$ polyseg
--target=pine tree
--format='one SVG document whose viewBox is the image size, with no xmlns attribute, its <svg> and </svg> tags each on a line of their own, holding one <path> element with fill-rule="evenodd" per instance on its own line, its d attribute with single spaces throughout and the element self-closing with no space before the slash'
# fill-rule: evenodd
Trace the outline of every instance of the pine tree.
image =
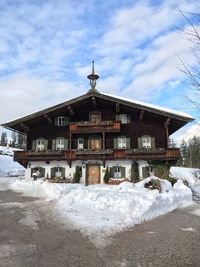
<svg viewBox="0 0 200 267">
<path fill-rule="evenodd" d="M 6 132 L 2 132 L 1 137 L 1 138 L 0 142 L 1 146 L 6 146 L 8 141 L 7 138 L 7 133 Z"/>
<path fill-rule="evenodd" d="M 17 136 L 17 147 L 23 149 L 25 144 L 25 137 L 26 139 L 25 135 L 24 135 L 20 133 L 18 133 Z"/>
<path fill-rule="evenodd" d="M 109 184 L 110 172 L 108 168 L 107 166 L 104 176 L 104 181 L 107 185 L 108 182 Z"/>
<path fill-rule="evenodd" d="M 17 142 L 17 135 L 15 131 L 14 132 L 13 130 L 11 135 L 12 141 L 11 140 L 10 145 L 11 147 L 15 147 Z"/>
</svg>

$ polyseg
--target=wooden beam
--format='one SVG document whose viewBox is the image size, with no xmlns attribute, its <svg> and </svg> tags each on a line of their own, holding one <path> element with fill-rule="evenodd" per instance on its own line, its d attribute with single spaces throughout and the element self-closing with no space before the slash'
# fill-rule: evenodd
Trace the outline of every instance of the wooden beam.
<svg viewBox="0 0 200 267">
<path fill-rule="evenodd" d="M 67 105 L 67 109 L 70 115 L 73 116 L 74 115 L 74 111 L 71 106 L 70 104 L 68 107 Z"/>
<path fill-rule="evenodd" d="M 139 118 L 140 123 L 142 120 L 143 122 L 144 114 L 144 110 L 141 110 Z"/>
<path fill-rule="evenodd" d="M 48 114 L 44 114 L 43 116 L 47 121 L 49 124 L 53 124 L 53 121 Z"/>
<path fill-rule="evenodd" d="M 22 129 L 26 130 L 24 131 L 29 131 L 31 129 L 23 123 L 20 124 L 20 125 Z"/>
<path fill-rule="evenodd" d="M 116 112 L 119 113 L 120 111 L 120 107 L 119 103 L 116 103 Z"/>
<path fill-rule="evenodd" d="M 94 108 L 98 107 L 97 106 L 97 102 L 95 97 L 93 95 L 92 99 L 92 103 Z"/>
<path fill-rule="evenodd" d="M 168 117 L 165 122 L 164 125 L 166 127 L 168 127 L 170 124 L 171 119 Z"/>
</svg>

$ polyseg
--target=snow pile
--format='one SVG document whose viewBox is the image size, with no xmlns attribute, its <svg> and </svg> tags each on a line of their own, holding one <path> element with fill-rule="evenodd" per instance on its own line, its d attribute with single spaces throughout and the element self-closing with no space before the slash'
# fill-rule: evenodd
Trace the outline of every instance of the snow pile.
<svg viewBox="0 0 200 267">
<path fill-rule="evenodd" d="M 13 161 L 13 155 L 15 150 L 19 150 L 21 149 L 12 148 L 1 146 L 0 147 L 0 177 L 17 176 L 24 176 L 25 172 L 25 170 L 21 165 L 16 162 Z"/>
<path fill-rule="evenodd" d="M 187 181 L 189 185 L 192 190 L 195 197 L 200 198 L 200 169 L 193 168 L 177 167 L 171 167 L 170 170 L 170 176 L 178 180 L 185 181 Z"/>
<path fill-rule="evenodd" d="M 25 170 L 21 165 L 16 162 L 13 161 L 13 157 L 8 156 L 4 155 L 0 155 L 0 177 L 11 176 L 23 176 L 25 174 Z"/>
<path fill-rule="evenodd" d="M 140 223 L 171 211 L 177 208 L 183 207 L 192 204 L 192 191 L 179 180 L 173 188 L 168 181 L 160 180 L 163 189 L 161 193 L 157 190 L 151 190 L 144 188 L 143 184 L 151 178 L 148 178 L 143 181 L 136 184 L 135 185 L 129 182 L 125 182 L 119 185 L 93 185 L 85 187 L 85 186 L 78 184 L 53 184 L 40 180 L 35 181 L 29 180 L 21 180 L 17 179 L 12 183 L 10 184 L 10 188 L 17 191 L 22 192 L 26 195 L 30 196 L 43 198 L 53 203 L 56 211 L 64 221 L 70 222 L 74 227 L 92 238 L 97 238 L 99 234 L 102 235 L 109 235 Z"/>
</svg>

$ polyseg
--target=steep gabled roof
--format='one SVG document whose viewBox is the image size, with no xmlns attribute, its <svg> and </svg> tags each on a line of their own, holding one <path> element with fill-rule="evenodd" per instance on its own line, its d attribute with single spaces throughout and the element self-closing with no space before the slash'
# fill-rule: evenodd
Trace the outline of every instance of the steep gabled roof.
<svg viewBox="0 0 200 267">
<path fill-rule="evenodd" d="M 182 121 L 182 125 L 186 124 L 186 123 L 191 121 L 194 120 L 191 116 L 185 113 L 176 111 L 171 109 L 165 108 L 159 106 L 146 103 L 130 99 L 112 95 L 105 93 L 100 93 L 97 91 L 89 91 L 89 92 L 83 95 L 77 97 L 73 99 L 69 100 L 48 108 L 42 110 L 31 114 L 0 125 L 6 128 L 18 130 L 18 125 L 27 123 L 29 121 L 36 118 L 56 111 L 57 110 L 70 106 L 74 104 L 95 96 L 96 97 L 102 99 L 120 104 L 132 108 L 134 108 L 146 111 L 163 116 L 176 119 L 180 121 Z"/>
</svg>

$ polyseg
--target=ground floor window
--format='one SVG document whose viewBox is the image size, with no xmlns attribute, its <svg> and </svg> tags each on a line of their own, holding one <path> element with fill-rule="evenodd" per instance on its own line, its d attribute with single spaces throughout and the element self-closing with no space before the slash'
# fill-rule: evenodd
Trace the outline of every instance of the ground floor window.
<svg viewBox="0 0 200 267">
<path fill-rule="evenodd" d="M 125 167 L 119 166 L 113 166 L 112 168 L 111 166 L 110 173 L 111 178 L 125 178 Z"/>
<path fill-rule="evenodd" d="M 63 177 L 64 179 L 65 175 L 65 168 L 61 167 L 53 167 L 55 168 L 51 168 L 51 178 L 58 177 Z"/>
<path fill-rule="evenodd" d="M 36 168 L 31 168 L 31 177 L 36 176 L 38 178 L 46 177 L 45 176 L 45 168 L 39 167 L 34 167 Z"/>
</svg>

